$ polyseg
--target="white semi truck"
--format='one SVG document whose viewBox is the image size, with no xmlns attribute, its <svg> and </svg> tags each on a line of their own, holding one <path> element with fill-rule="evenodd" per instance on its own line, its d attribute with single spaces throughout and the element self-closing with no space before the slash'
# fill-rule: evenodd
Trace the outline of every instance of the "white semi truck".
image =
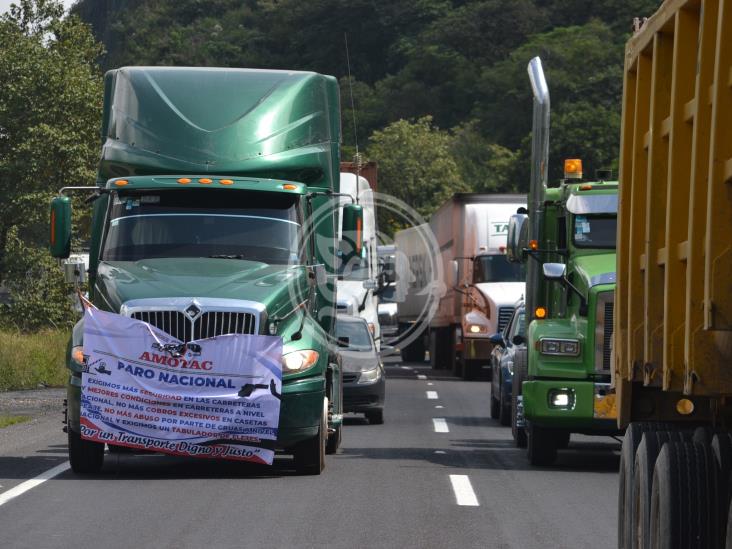
<svg viewBox="0 0 732 549">
<path fill-rule="evenodd" d="M 340 196 L 339 219 L 339 238 L 341 238 L 342 216 L 343 205 L 351 203 L 351 196 L 363 209 L 363 244 L 359 257 L 340 262 L 337 285 L 337 313 L 359 316 L 365 319 L 375 339 L 378 349 L 381 344 L 381 332 L 378 317 L 378 269 L 375 203 L 372 189 L 367 179 L 359 175 L 341 172 L 340 177 L 340 192 L 346 196 Z"/>
<path fill-rule="evenodd" d="M 525 287 L 522 267 L 508 262 L 505 255 L 508 220 L 521 207 L 526 208 L 526 196 L 518 194 L 489 194 L 461 193 L 454 195 L 432 215 L 429 225 L 439 247 L 440 260 L 445 277 L 445 292 L 440 299 L 425 335 L 426 343 L 429 347 L 431 366 L 436 369 L 452 369 L 453 373 L 466 379 L 476 378 L 483 365 L 489 365 L 492 348 L 489 336 L 501 330 L 512 314 L 516 302 L 523 296 Z M 404 325 L 410 321 L 409 315 L 414 308 L 408 298 L 404 305 L 400 304 L 399 321 Z M 408 248 L 411 231 L 396 235 L 397 248 Z M 410 348 L 407 353 L 412 358 L 424 359 L 424 348 Z M 397 259 L 407 260 L 408 254 L 397 254 Z M 407 268 L 397 266 L 397 273 Z"/>
</svg>

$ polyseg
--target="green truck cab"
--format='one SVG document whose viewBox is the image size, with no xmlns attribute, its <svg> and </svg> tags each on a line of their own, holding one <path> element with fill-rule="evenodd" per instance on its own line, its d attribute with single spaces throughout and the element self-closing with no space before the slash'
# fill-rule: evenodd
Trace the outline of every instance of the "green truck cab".
<svg viewBox="0 0 732 549">
<path fill-rule="evenodd" d="M 318 475 L 323 469 L 326 452 L 335 452 L 339 443 L 342 419 L 341 374 L 333 340 L 336 303 L 337 249 L 336 234 L 340 133 L 339 91 L 335 78 L 306 72 L 236 69 L 133 67 L 106 73 L 101 157 L 96 185 L 92 188 L 91 245 L 88 274 L 89 300 L 98 308 L 148 322 L 183 341 L 232 333 L 277 335 L 283 339 L 283 385 L 277 449 L 293 454 L 299 471 Z M 102 466 L 104 446 L 79 437 L 83 320 L 74 327 L 68 353 L 69 378 L 67 420 L 71 466 L 77 472 L 93 472 Z M 69 257 L 71 235 L 71 202 L 66 192 L 65 188 L 51 204 L 51 254 L 58 258 Z M 344 238 L 358 239 L 361 219 L 359 206 L 347 205 L 350 226 L 344 228 Z"/>
<path fill-rule="evenodd" d="M 532 176 L 528 213 L 518 213 L 509 220 L 508 259 L 527 262 L 526 308 L 528 325 L 526 350 L 516 359 L 514 384 L 518 405 L 514 405 L 514 427 L 523 420 L 523 429 L 517 437 L 520 445 L 527 444 L 529 461 L 536 466 L 554 463 L 559 448 L 565 447 L 572 432 L 591 434 L 613 434 L 617 431 L 614 392 L 611 388 L 611 354 L 615 277 L 615 241 L 618 182 L 582 182 L 581 161 L 574 159 L 565 161 L 565 178 L 558 187 L 546 188 L 546 169 L 548 156 L 549 96 L 540 62 L 537 58 L 528 66 L 535 95 L 534 112 L 534 143 L 532 153 Z"/>
</svg>

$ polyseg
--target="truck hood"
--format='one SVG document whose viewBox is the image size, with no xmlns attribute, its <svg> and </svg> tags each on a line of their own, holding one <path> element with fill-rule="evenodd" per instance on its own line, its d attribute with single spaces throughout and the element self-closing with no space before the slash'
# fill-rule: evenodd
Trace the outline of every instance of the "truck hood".
<svg viewBox="0 0 732 549">
<path fill-rule="evenodd" d="M 269 265 L 262 263 L 243 260 L 204 258 L 160 258 L 129 262 L 100 262 L 96 284 L 96 293 L 102 298 L 96 300 L 98 306 L 117 312 L 123 303 L 135 299 L 177 297 L 208 297 L 250 300 L 265 304 L 269 314 L 289 311 L 294 305 L 290 294 L 298 287 L 298 295 L 306 295 L 307 275 L 305 268 L 300 266 Z"/>
<path fill-rule="evenodd" d="M 487 300 L 497 306 L 513 306 L 524 296 L 525 290 L 525 282 L 495 282 L 493 283 L 479 283 L 475 285 L 476 287 Z"/>
<path fill-rule="evenodd" d="M 609 253 L 605 253 L 575 257 L 571 262 L 571 266 L 579 279 L 575 283 L 580 289 L 589 290 L 593 287 L 603 284 L 615 284 L 616 279 L 615 275 L 616 269 L 616 255 L 614 251 Z"/>
</svg>

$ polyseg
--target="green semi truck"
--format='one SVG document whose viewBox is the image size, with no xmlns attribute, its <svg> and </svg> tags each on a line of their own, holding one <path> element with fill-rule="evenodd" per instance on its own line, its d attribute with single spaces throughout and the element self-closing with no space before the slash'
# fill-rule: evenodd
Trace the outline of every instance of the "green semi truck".
<svg viewBox="0 0 732 549">
<path fill-rule="evenodd" d="M 88 201 L 92 203 L 91 246 L 88 274 L 89 301 L 99 309 L 143 320 L 184 342 L 227 334 L 263 334 L 280 336 L 283 342 L 281 411 L 276 449 L 293 454 L 298 471 L 318 475 L 324 467 L 325 453 L 338 449 L 342 419 L 341 374 L 332 336 L 334 330 L 338 247 L 336 228 L 339 185 L 340 112 L 338 83 L 334 77 L 305 72 L 206 68 L 133 68 L 116 69 L 106 73 L 101 157 L 95 186 L 64 189 L 51 205 L 51 254 L 58 258 L 69 257 L 71 237 L 71 192 L 90 189 Z M 82 473 L 96 472 L 103 465 L 104 445 L 80 437 L 80 399 L 83 364 L 83 320 L 74 329 L 68 352 L 67 432 L 72 470 Z M 344 205 L 344 235 L 357 250 L 362 218 L 358 205 Z"/>
<path fill-rule="evenodd" d="M 571 433 L 598 434 L 617 433 L 615 395 L 611 388 L 611 348 L 615 279 L 615 239 L 618 186 L 616 182 L 598 180 L 590 183 L 582 179 L 582 165 L 579 159 L 565 160 L 565 178 L 558 187 L 547 188 L 550 101 L 548 90 L 539 57 L 529 63 L 529 73 L 534 95 L 532 164 L 528 211 L 513 215 L 510 220 L 507 253 L 510 260 L 527 262 L 526 299 L 528 334 L 526 349 L 519 352 L 515 359 L 512 403 L 512 420 L 514 435 L 519 446 L 527 445 L 529 462 L 534 465 L 548 465 L 555 461 L 558 449 L 566 447 Z"/>
</svg>

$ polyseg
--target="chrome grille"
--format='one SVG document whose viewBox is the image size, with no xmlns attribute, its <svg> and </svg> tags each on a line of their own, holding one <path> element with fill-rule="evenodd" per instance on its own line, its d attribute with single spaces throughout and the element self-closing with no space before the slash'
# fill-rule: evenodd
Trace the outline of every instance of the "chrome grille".
<svg viewBox="0 0 732 549">
<path fill-rule="evenodd" d="M 148 323 L 176 338 L 184 342 L 229 334 L 255 334 L 255 315 L 251 313 L 222 311 L 204 312 L 192 321 L 184 312 L 173 310 L 165 311 L 138 311 L 132 312 L 131 317 Z"/>
<path fill-rule="evenodd" d="M 514 307 L 500 307 L 498 315 L 498 332 L 501 332 L 508 323 L 512 316 L 514 311 Z"/>
<path fill-rule="evenodd" d="M 595 317 L 596 324 L 595 329 L 595 370 L 600 373 L 606 374 L 610 374 L 611 370 L 611 356 L 613 328 L 614 292 L 610 291 L 598 293 Z"/>
</svg>

